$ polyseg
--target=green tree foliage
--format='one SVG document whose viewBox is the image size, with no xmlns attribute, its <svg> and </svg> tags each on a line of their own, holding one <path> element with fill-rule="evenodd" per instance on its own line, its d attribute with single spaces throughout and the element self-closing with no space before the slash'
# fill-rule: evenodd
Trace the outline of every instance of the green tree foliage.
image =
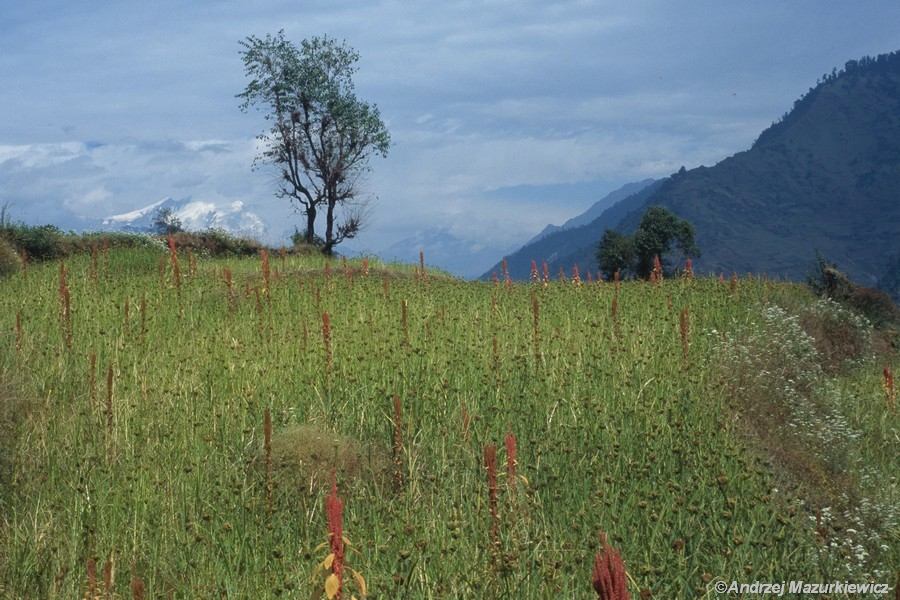
<svg viewBox="0 0 900 600">
<path fill-rule="evenodd" d="M 154 218 L 153 227 L 158 234 L 165 235 L 177 233 L 183 231 L 182 223 L 172 210 L 171 208 L 163 207 L 157 210 Z"/>
<path fill-rule="evenodd" d="M 666 208 L 659 206 L 652 206 L 646 211 L 634 236 L 634 243 L 636 259 L 636 274 L 640 277 L 645 278 L 649 276 L 653 266 L 654 257 L 659 255 L 665 269 L 666 263 L 666 256 L 675 246 L 683 256 L 699 256 L 700 252 L 695 243 L 693 226 L 685 220 L 679 218 Z"/>
<path fill-rule="evenodd" d="M 617 271 L 623 274 L 629 271 L 634 263 L 635 251 L 633 238 L 608 228 L 604 233 L 597 251 L 597 260 L 602 273 L 608 278 L 612 278 Z"/>
<path fill-rule="evenodd" d="M 608 278 L 618 269 L 623 275 L 632 274 L 642 278 L 649 277 L 653 267 L 654 256 L 659 256 L 665 268 L 667 256 L 676 250 L 684 257 L 695 257 L 701 254 L 695 242 L 693 225 L 678 217 L 664 207 L 652 205 L 644 214 L 634 235 L 628 236 L 612 230 L 607 230 L 600 242 L 597 252 L 597 259 L 601 269 Z"/>
<path fill-rule="evenodd" d="M 386 157 L 390 144 L 390 137 L 377 107 L 357 99 L 352 78 L 357 69 L 358 53 L 347 45 L 326 37 L 303 40 L 298 47 L 286 39 L 282 30 L 274 36 L 268 35 L 264 38 L 249 36 L 242 43 L 241 56 L 250 82 L 238 97 L 242 99 L 241 109 L 245 111 L 254 106 L 263 111 L 272 127 L 259 136 L 263 149 L 254 162 L 273 165 L 279 172 L 278 198 L 288 198 L 307 218 L 305 233 L 307 244 L 316 244 L 315 221 L 320 210 L 325 210 L 325 230 L 321 246 L 324 253 L 331 254 L 337 244 L 358 234 L 363 224 L 363 217 L 359 186 L 360 177 L 369 170 L 368 161 L 374 153 Z M 340 207 L 344 213 L 341 221 L 337 222 L 336 211 Z"/>
</svg>

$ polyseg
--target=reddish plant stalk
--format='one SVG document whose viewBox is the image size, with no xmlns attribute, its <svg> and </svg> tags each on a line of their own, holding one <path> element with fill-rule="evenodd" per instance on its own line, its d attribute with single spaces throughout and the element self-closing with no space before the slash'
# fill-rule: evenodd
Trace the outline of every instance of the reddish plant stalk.
<svg viewBox="0 0 900 600">
<path fill-rule="evenodd" d="M 87 579 L 87 597 L 93 599 L 95 596 L 97 589 L 97 572 L 96 561 L 92 558 L 88 558 L 86 563 Z"/>
<path fill-rule="evenodd" d="M 516 438 L 512 432 L 508 432 L 505 437 L 507 477 L 507 485 L 510 490 L 515 489 L 516 485 L 517 450 L 517 442 Z"/>
<path fill-rule="evenodd" d="M 106 562 L 104 568 L 104 589 L 105 597 L 109 598 L 112 591 L 114 580 L 114 573 L 115 575 L 113 557 L 111 556 Z"/>
<path fill-rule="evenodd" d="M 484 448 L 484 462 L 487 474 L 488 495 L 490 520 L 490 540 L 492 553 L 496 557 L 500 549 L 497 474 L 497 469 L 496 446 L 492 444 L 487 444 Z"/>
<path fill-rule="evenodd" d="M 572 283 L 576 285 L 581 285 L 582 283 L 577 263 L 573 265 L 573 270 Z"/>
<path fill-rule="evenodd" d="M 123 326 L 124 332 L 127 336 L 129 333 L 130 309 L 130 298 L 126 296 L 124 304 L 124 311 Z"/>
<path fill-rule="evenodd" d="M 332 341 L 330 317 L 327 312 L 322 312 L 322 332 L 327 371 L 330 372 L 332 368 L 333 359 L 332 350 Z"/>
<path fill-rule="evenodd" d="M 692 258 L 687 258 L 685 264 L 684 272 L 683 273 L 684 277 L 688 279 L 692 279 L 694 275 L 692 262 Z"/>
<path fill-rule="evenodd" d="M 422 278 L 426 277 L 425 263 L 424 258 L 424 251 L 420 248 L 419 255 L 419 273 Z"/>
<path fill-rule="evenodd" d="M 404 298 L 401 303 L 401 323 L 403 338 L 403 345 L 408 348 L 410 344 L 408 321 L 408 301 Z"/>
<path fill-rule="evenodd" d="M 730 284 L 730 291 L 732 294 L 736 293 L 738 284 L 738 278 L 735 272 L 733 272 L 731 277 Z"/>
<path fill-rule="evenodd" d="M 393 409 L 394 413 L 393 424 L 393 460 L 394 472 L 393 476 L 395 488 L 399 491 L 404 486 L 403 459 L 403 439 L 402 430 L 403 426 L 402 415 L 402 405 L 399 395 L 393 395 Z"/>
<path fill-rule="evenodd" d="M 627 579 L 625 567 L 619 552 L 610 546 L 607 541 L 606 535 L 601 533 L 602 551 L 597 553 L 595 557 L 592 578 L 593 587 L 598 595 L 599 600 L 630 600 L 630 595 L 627 588 Z"/>
<path fill-rule="evenodd" d="M 587 273 L 587 283 L 589 284 L 593 283 L 593 278 L 592 274 L 590 270 L 588 270 Z"/>
<path fill-rule="evenodd" d="M 23 329 L 22 324 L 21 311 L 17 311 L 16 315 L 15 324 L 15 343 L 16 353 L 20 352 L 23 340 Z"/>
<path fill-rule="evenodd" d="M 505 281 L 510 279 L 507 259 L 504 257 L 501 262 L 501 273 L 504 280 Z"/>
<path fill-rule="evenodd" d="M 143 582 L 141 578 L 136 575 L 132 577 L 130 586 L 133 600 L 143 600 L 145 592 L 145 587 Z"/>
<path fill-rule="evenodd" d="M 889 409 L 893 412 L 896 408 L 896 392 L 894 386 L 894 379 L 890 366 L 886 366 L 883 370 L 883 385 L 886 403 Z"/>
<path fill-rule="evenodd" d="M 267 406 L 264 410 L 264 447 L 265 461 L 266 483 L 266 494 L 267 512 L 271 515 L 273 506 L 272 452 L 272 448 L 271 444 L 272 438 L 272 423 L 270 411 Z"/>
<path fill-rule="evenodd" d="M 181 280 L 181 276 L 175 238 L 170 234 L 167 238 L 174 284 L 178 290 L 180 290 Z"/>
<path fill-rule="evenodd" d="M 655 283 L 661 283 L 663 277 L 663 273 L 662 264 L 659 255 L 655 255 L 653 260 L 653 264 L 651 273 L 650 280 Z"/>
<path fill-rule="evenodd" d="M 362 271 L 363 275 L 367 277 L 370 273 L 369 260 L 367 257 L 362 259 Z"/>
<path fill-rule="evenodd" d="M 530 279 L 532 283 L 536 283 L 540 280 L 540 276 L 538 270 L 537 265 L 535 260 L 531 260 Z"/>
<path fill-rule="evenodd" d="M 332 573 L 337 577 L 338 585 L 335 597 L 339 600 L 341 596 L 342 578 L 345 551 L 343 537 L 343 523 L 342 519 L 343 503 L 337 493 L 336 476 L 332 485 L 332 490 L 325 500 L 325 511 L 331 552 L 334 556 L 331 567 Z"/>
<path fill-rule="evenodd" d="M 326 261 L 324 268 L 324 275 L 326 279 L 330 279 L 332 272 L 330 261 Z"/>
<path fill-rule="evenodd" d="M 545 287 L 549 284 L 550 280 L 549 266 L 546 261 L 542 261 L 542 280 Z"/>
</svg>

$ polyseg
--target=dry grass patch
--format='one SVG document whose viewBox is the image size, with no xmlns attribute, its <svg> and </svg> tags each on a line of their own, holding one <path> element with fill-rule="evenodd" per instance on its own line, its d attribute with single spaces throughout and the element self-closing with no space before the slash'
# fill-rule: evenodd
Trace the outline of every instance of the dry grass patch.
<svg viewBox="0 0 900 600">
<path fill-rule="evenodd" d="M 335 474 L 340 482 L 346 483 L 352 480 L 382 481 L 389 476 L 390 464 L 389 454 L 385 449 L 362 443 L 347 436 L 327 431 L 314 424 L 295 424 L 273 432 L 271 445 L 273 477 L 276 487 L 296 490 L 299 486 L 313 491 L 317 490 Z M 261 447 L 256 462 L 261 466 L 265 460 L 264 451 Z"/>
</svg>

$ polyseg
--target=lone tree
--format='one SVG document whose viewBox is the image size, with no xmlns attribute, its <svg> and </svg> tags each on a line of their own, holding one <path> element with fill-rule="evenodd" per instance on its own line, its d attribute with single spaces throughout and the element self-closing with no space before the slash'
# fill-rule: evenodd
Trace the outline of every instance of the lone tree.
<svg viewBox="0 0 900 600">
<path fill-rule="evenodd" d="M 606 276 L 611 277 L 617 269 L 624 274 L 631 273 L 642 278 L 648 278 L 653 268 L 654 257 L 659 256 L 664 266 L 667 256 L 674 247 L 685 257 L 696 257 L 701 255 L 694 238 L 694 228 L 689 222 L 676 216 L 666 208 L 659 206 L 651 206 L 644 214 L 634 235 L 628 236 L 613 230 L 606 230 L 598 246 L 597 255 L 598 264 Z"/>
<path fill-rule="evenodd" d="M 154 217 L 153 226 L 156 232 L 161 235 L 177 233 L 183 231 L 182 223 L 175 213 L 168 207 L 161 207 L 156 212 Z"/>
<path fill-rule="evenodd" d="M 271 128 L 257 137 L 264 147 L 253 163 L 269 163 L 279 171 L 279 186 L 276 197 L 289 199 L 306 217 L 305 242 L 314 245 L 319 239 L 315 231 L 316 218 L 321 210 L 325 210 L 325 234 L 321 241 L 322 253 L 331 254 L 336 245 L 357 235 L 363 224 L 359 186 L 361 176 L 369 170 L 368 160 L 374 153 L 386 158 L 390 144 L 390 136 L 376 107 L 356 98 L 352 77 L 357 70 L 358 53 L 347 45 L 326 37 L 303 40 L 299 48 L 284 37 L 284 31 L 279 31 L 275 36 L 267 35 L 263 39 L 251 35 L 241 42 L 241 55 L 250 84 L 237 97 L 242 99 L 241 110 L 246 111 L 252 106 L 266 112 L 265 119 L 272 122 Z M 336 210 L 340 206 L 343 210 L 343 219 L 337 223 Z"/>
</svg>

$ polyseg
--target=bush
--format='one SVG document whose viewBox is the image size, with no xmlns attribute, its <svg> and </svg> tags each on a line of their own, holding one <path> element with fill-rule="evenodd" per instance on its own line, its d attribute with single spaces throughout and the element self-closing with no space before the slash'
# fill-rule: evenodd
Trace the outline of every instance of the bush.
<svg viewBox="0 0 900 600">
<path fill-rule="evenodd" d="M 858 287 L 853 290 L 847 301 L 853 308 L 863 315 L 876 327 L 881 328 L 887 326 L 900 324 L 900 311 L 888 294 L 880 290 L 862 287 Z"/>
<path fill-rule="evenodd" d="M 828 298 L 824 298 L 801 310 L 800 321 L 804 331 L 813 339 L 814 346 L 818 354 L 820 364 L 826 373 L 835 373 L 846 367 L 865 359 L 872 353 L 872 326 L 868 320 L 844 305 Z"/>
<path fill-rule="evenodd" d="M 255 240 L 248 238 L 236 237 L 223 230 L 217 229 L 212 229 L 202 232 L 181 232 L 172 235 L 177 247 L 181 249 L 189 249 L 203 256 L 231 256 L 236 257 L 257 255 L 264 246 Z"/>
<path fill-rule="evenodd" d="M 0 277 L 5 277 L 17 273 L 21 268 L 21 261 L 14 247 L 4 239 L 0 237 Z"/>
<path fill-rule="evenodd" d="M 19 250 L 24 250 L 30 259 L 43 260 L 58 258 L 65 254 L 63 246 L 64 235 L 61 230 L 52 225 L 30 226 L 21 223 L 6 225 L 3 230 L 3 237 Z"/>
</svg>

